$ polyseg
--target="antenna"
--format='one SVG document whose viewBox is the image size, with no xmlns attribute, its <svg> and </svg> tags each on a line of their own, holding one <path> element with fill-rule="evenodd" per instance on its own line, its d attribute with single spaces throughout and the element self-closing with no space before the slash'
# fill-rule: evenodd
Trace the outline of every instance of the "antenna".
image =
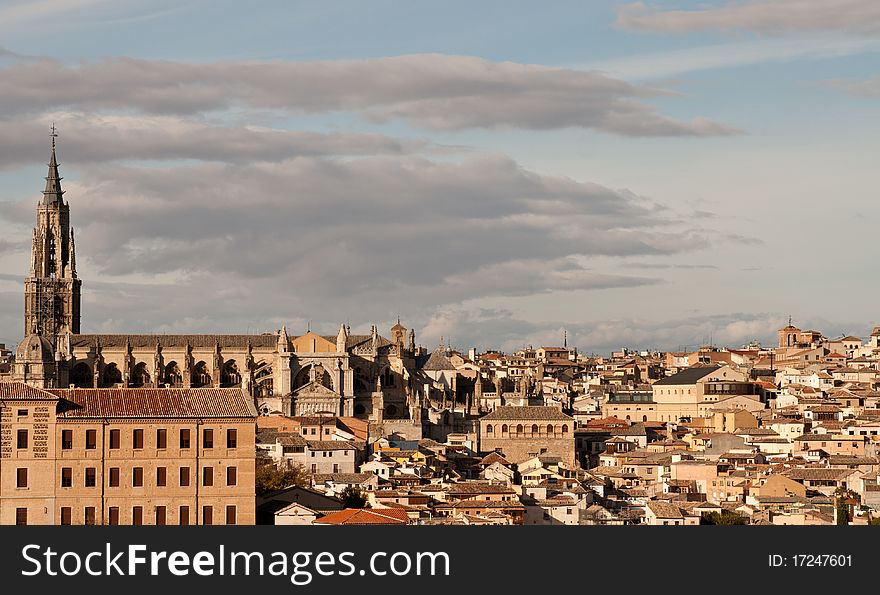
<svg viewBox="0 0 880 595">
<path fill-rule="evenodd" d="M 53 121 L 51 128 L 50 138 L 51 136 L 52 138 L 52 145 L 53 149 L 55 148 L 55 144 L 56 144 L 55 140 L 58 136 L 57 129 L 54 122 Z"/>
</svg>

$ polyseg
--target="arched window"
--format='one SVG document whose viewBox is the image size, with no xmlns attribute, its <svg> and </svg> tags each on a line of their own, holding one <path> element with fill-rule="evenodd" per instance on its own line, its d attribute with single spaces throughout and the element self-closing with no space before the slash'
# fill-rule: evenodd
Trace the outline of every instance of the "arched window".
<svg viewBox="0 0 880 595">
<path fill-rule="evenodd" d="M 645 415 L 643 415 L 643 419 L 642 420 L 643 422 L 647 422 L 647 416 Z"/>
<path fill-rule="evenodd" d="M 505 424 L 504 423 L 501 427 L 501 431 L 502 435 L 504 435 L 508 433 L 508 426 Z"/>
<path fill-rule="evenodd" d="M 75 385 L 78 388 L 92 388 L 94 380 L 91 368 L 86 362 L 79 362 L 74 367 L 71 373 L 70 383 Z"/>
<path fill-rule="evenodd" d="M 241 383 L 241 377 L 235 360 L 230 360 L 224 363 L 223 370 L 221 376 L 221 386 L 226 387 L 240 385 Z"/>
<path fill-rule="evenodd" d="M 209 372 L 207 364 L 203 361 L 199 361 L 193 369 L 191 383 L 193 387 L 212 386 L 212 379 Z"/>
<path fill-rule="evenodd" d="M 104 369 L 103 384 L 106 387 L 111 387 L 122 382 L 122 374 L 115 363 L 111 363 Z"/>
<path fill-rule="evenodd" d="M 563 424 L 562 427 L 561 432 L 563 435 L 568 433 L 568 429 L 567 424 Z"/>
<path fill-rule="evenodd" d="M 548 435 L 552 435 L 553 433 L 553 428 L 552 424 L 548 424 L 546 428 L 546 431 Z"/>
<path fill-rule="evenodd" d="M 531 431 L 532 435 L 538 435 L 539 433 L 539 428 L 537 424 L 533 424 L 531 427 Z"/>
<path fill-rule="evenodd" d="M 166 364 L 164 377 L 166 383 L 173 387 L 178 387 L 182 385 L 182 376 L 179 365 L 174 360 Z"/>
<path fill-rule="evenodd" d="M 488 424 L 487 427 L 487 434 L 493 434 L 494 432 L 494 428 L 492 424 Z"/>
<path fill-rule="evenodd" d="M 139 387 L 147 386 L 151 383 L 151 379 L 149 371 L 145 362 L 138 362 L 135 367 L 132 375 L 131 382 L 132 386 Z"/>
<path fill-rule="evenodd" d="M 516 433 L 519 435 L 523 434 L 524 430 L 524 428 L 522 424 L 518 424 L 516 427 Z"/>
<path fill-rule="evenodd" d="M 395 387 L 395 376 L 393 372 L 392 372 L 390 368 L 385 368 L 383 374 L 381 383 L 383 387 Z"/>
</svg>

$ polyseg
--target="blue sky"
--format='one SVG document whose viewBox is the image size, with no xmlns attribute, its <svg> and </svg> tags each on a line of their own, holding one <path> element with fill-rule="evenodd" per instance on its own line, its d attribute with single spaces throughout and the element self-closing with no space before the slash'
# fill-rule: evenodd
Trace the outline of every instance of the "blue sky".
<svg viewBox="0 0 880 595">
<path fill-rule="evenodd" d="M 880 121 L 880 10 L 869 0 L 627 3 L 623 2 L 208 2 L 57 0 L 50 2 L 0 2 L 0 184 L 0 339 L 14 344 L 21 335 L 21 288 L 33 215 L 48 155 L 48 125 L 60 125 L 59 149 L 84 283 L 83 329 L 110 332 L 238 332 L 272 330 L 287 321 L 293 333 L 308 325 L 332 334 L 342 320 L 359 329 L 391 326 L 398 315 L 431 347 L 444 337 L 463 349 L 559 343 L 563 330 L 584 351 L 604 352 L 620 346 L 674 349 L 711 340 L 732 345 L 771 338 L 788 316 L 827 333 L 866 335 L 877 321 L 873 253 L 875 159 Z"/>
</svg>

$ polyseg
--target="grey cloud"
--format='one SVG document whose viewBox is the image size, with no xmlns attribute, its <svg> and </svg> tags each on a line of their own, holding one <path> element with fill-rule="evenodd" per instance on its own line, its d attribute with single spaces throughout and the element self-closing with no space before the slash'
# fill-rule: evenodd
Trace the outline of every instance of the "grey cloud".
<svg viewBox="0 0 880 595">
<path fill-rule="evenodd" d="M 463 349 L 473 346 L 483 349 L 494 348 L 511 351 L 530 345 L 535 346 L 560 344 L 565 331 L 569 346 L 578 347 L 581 353 L 609 354 L 613 350 L 625 347 L 638 350 L 649 349 L 672 350 L 695 348 L 711 339 L 717 345 L 737 347 L 756 339 L 766 345 L 775 344 L 776 330 L 786 323 L 786 316 L 768 313 L 749 314 L 739 313 L 696 316 L 661 321 L 632 318 L 581 322 L 557 321 L 537 323 L 519 319 L 512 312 L 501 309 L 467 309 L 455 307 L 443 307 L 433 312 L 423 325 L 421 337 L 427 344 L 432 344 L 442 336 L 451 338 L 455 345 Z"/>
<path fill-rule="evenodd" d="M 669 92 L 632 85 L 599 73 L 508 62 L 495 63 L 475 57 L 428 54 L 357 60 L 191 64 L 120 58 L 71 66 L 50 60 L 12 64 L 0 69 L 4 84 L 0 91 L 0 110 L 9 114 L 61 109 L 80 111 L 133 110 L 153 114 L 195 114 L 243 107 L 297 113 L 354 112 L 376 121 L 400 118 L 420 127 L 442 129 L 517 127 L 531 129 L 582 127 L 629 136 L 709 136 L 735 134 L 740 131 L 700 117 L 684 122 L 659 114 L 642 99 Z"/>
<path fill-rule="evenodd" d="M 650 6 L 641 1 L 622 6 L 617 12 L 617 25 L 624 29 L 670 33 L 682 33 L 707 30 L 749 30 L 765 34 L 822 31 L 828 31 L 873 36 L 880 33 L 880 4 L 874 0 L 752 0 L 745 2 L 721 2 L 691 10 L 675 10 Z"/>
<path fill-rule="evenodd" d="M 826 86 L 840 90 L 852 96 L 872 98 L 880 97 L 880 76 L 859 80 L 831 80 L 822 82 Z"/>
<path fill-rule="evenodd" d="M 325 133 L 281 130 L 250 126 L 228 126 L 168 116 L 106 116 L 78 113 L 58 113 L 27 120 L 17 119 L 0 120 L 0 137 L 19 139 L 16 144 L 0 144 L 0 168 L 48 160 L 47 136 L 49 123 L 56 123 L 63 136 L 61 143 L 62 156 L 68 155 L 78 163 L 109 161 L 121 159 L 163 160 L 189 159 L 243 163 L 254 161 L 280 161 L 297 156 L 340 156 L 462 151 L 457 147 L 437 146 L 425 140 L 393 138 L 379 134 L 357 133 Z"/>
<path fill-rule="evenodd" d="M 414 315 L 436 306 L 484 297 L 529 295 L 547 292 L 639 286 L 658 282 L 651 277 L 588 269 L 587 260 L 592 255 L 664 255 L 703 248 L 709 243 L 702 234 L 685 231 L 668 210 L 632 193 L 526 171 L 509 158 L 497 157 L 469 158 L 459 163 L 435 162 L 419 157 L 377 157 L 347 160 L 308 158 L 248 165 L 207 163 L 166 168 L 94 165 L 82 169 L 80 178 L 66 186 L 72 224 L 77 230 L 78 266 L 88 289 L 96 281 L 137 276 L 152 280 L 121 293 L 104 287 L 84 309 L 100 320 L 125 320 L 125 310 L 137 312 L 130 323 L 145 327 L 202 319 L 208 313 L 219 324 L 259 321 L 319 312 L 322 320 L 378 318 L 404 306 Z M 0 216 L 21 225 L 32 225 L 36 197 L 8 205 Z M 174 286 L 160 286 L 168 274 L 181 280 Z M 118 305 L 104 303 L 106 295 L 117 296 Z"/>
</svg>

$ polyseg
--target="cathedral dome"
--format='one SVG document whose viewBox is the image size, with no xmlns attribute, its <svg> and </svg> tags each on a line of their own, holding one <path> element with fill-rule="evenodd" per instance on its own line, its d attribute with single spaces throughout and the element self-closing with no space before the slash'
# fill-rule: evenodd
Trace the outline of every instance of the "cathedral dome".
<svg viewBox="0 0 880 595">
<path fill-rule="evenodd" d="M 16 349 L 15 358 L 16 362 L 21 363 L 37 363 L 54 361 L 54 348 L 51 342 L 45 336 L 35 333 L 26 336 Z"/>
</svg>

